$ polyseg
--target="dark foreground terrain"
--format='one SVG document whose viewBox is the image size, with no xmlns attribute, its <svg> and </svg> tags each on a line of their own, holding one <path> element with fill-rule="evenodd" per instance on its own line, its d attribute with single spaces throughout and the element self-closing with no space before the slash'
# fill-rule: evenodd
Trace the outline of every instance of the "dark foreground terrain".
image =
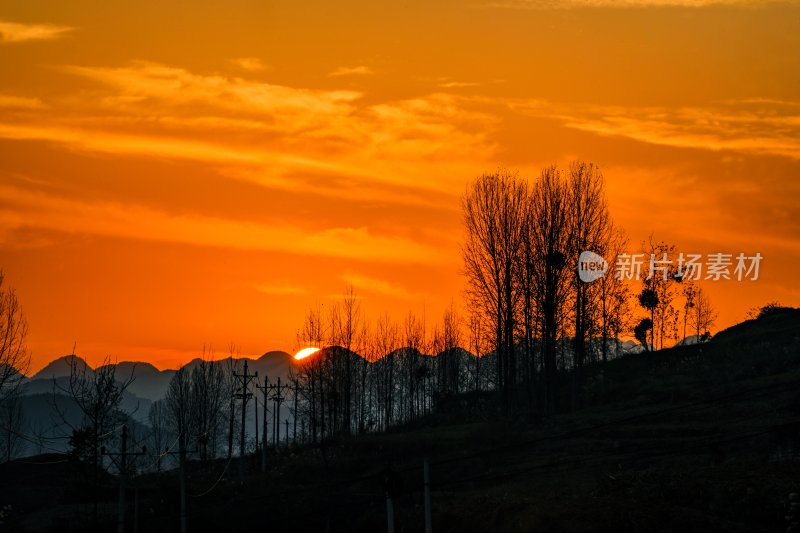
<svg viewBox="0 0 800 533">
<path fill-rule="evenodd" d="M 451 400 L 446 411 L 392 433 L 340 440 L 321 449 L 308 447 L 271 454 L 269 472 L 260 475 L 255 457 L 242 484 L 236 461 L 191 466 L 188 481 L 188 531 L 386 531 L 386 498 L 378 476 L 388 465 L 402 480 L 395 503 L 398 532 L 424 531 L 422 458 L 429 457 L 432 475 L 433 532 L 494 531 L 582 532 L 587 531 L 742 531 L 786 531 L 786 504 L 789 492 L 800 492 L 800 310 L 780 309 L 717 334 L 709 343 L 623 357 L 587 371 L 580 387 L 581 407 L 552 417 L 521 415 L 508 423 L 492 413 L 490 397 L 467 395 Z M 51 454 L 0 465 L 0 505 L 7 505 L 1 531 L 94 531 L 91 469 L 64 457 Z M 179 531 L 179 496 L 177 472 L 144 475 L 129 481 L 127 531 Z M 102 475 L 97 530 L 111 531 L 115 529 L 118 491 L 116 477 Z"/>
</svg>

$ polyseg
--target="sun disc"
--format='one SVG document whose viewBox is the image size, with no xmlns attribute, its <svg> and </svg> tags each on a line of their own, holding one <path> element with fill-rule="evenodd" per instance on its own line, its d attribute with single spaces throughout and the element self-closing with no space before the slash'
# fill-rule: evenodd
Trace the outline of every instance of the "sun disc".
<svg viewBox="0 0 800 533">
<path fill-rule="evenodd" d="M 320 351 L 320 348 L 312 347 L 308 347 L 303 349 L 302 349 L 295 354 L 294 357 L 295 360 L 302 360 L 306 358 L 319 351 Z"/>
</svg>

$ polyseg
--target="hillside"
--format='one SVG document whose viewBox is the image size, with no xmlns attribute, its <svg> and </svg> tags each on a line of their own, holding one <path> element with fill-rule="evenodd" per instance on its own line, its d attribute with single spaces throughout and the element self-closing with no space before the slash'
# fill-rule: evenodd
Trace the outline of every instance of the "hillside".
<svg viewBox="0 0 800 533">
<path fill-rule="evenodd" d="M 632 354 L 588 370 L 581 385 L 583 402 L 573 410 L 548 417 L 521 416 L 508 422 L 494 417 L 488 393 L 464 395 L 452 407 L 457 414 L 438 413 L 390 433 L 339 440 L 322 448 L 300 447 L 271 454 L 267 475 L 258 474 L 254 457 L 243 486 L 239 483 L 237 463 L 221 460 L 206 468 L 193 464 L 189 477 L 189 532 L 265 528 L 287 531 L 386 532 L 386 501 L 377 475 L 388 465 L 401 476 L 403 487 L 395 501 L 399 531 L 423 531 L 422 462 L 428 456 L 432 472 L 434 532 L 493 531 L 581 532 L 586 531 L 778 532 L 786 529 L 784 504 L 789 493 L 800 491 L 800 310 L 786 309 L 732 327 L 705 344 L 681 346 L 653 353 Z M 178 526 L 177 473 L 149 474 L 132 481 L 139 488 L 141 528 L 148 531 L 175 531 Z M 79 530 L 79 523 L 69 518 L 70 502 L 64 500 L 40 505 L 63 530 Z M 7 494 L 13 478 L 46 466 L 0 465 L 1 494 Z M 13 502 L 30 513 L 16 518 L 15 527 L 24 532 L 41 517 L 28 501 Z M 102 518 L 110 528 L 115 518 L 110 496 Z M 569 376 L 565 376 L 564 397 L 568 397 Z"/>
</svg>

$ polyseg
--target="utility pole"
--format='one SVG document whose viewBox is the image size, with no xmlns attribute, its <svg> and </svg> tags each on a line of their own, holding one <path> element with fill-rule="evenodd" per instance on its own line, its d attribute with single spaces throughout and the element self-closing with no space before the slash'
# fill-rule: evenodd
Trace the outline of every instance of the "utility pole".
<svg viewBox="0 0 800 533">
<path fill-rule="evenodd" d="M 298 406 L 299 384 L 299 379 L 295 374 L 294 379 L 294 389 L 293 424 L 293 441 L 296 445 L 297 441 L 297 430 Z"/>
<path fill-rule="evenodd" d="M 124 533 L 125 529 L 125 509 L 126 505 L 125 482 L 127 471 L 127 426 L 123 425 L 122 430 L 120 454 L 119 475 L 120 484 L 119 485 L 118 521 L 118 533 Z"/>
<path fill-rule="evenodd" d="M 432 533 L 432 515 L 431 492 L 431 483 L 430 464 L 428 458 L 425 456 L 423 467 L 424 495 L 424 502 L 425 510 L 424 508 L 425 526 L 425 533 Z"/>
<path fill-rule="evenodd" d="M 249 391 L 250 381 L 258 377 L 257 372 L 254 374 L 248 374 L 248 359 L 244 360 L 244 374 L 234 374 L 236 377 L 241 379 L 241 392 L 236 394 L 236 398 L 241 399 L 242 404 L 241 425 L 240 460 L 240 478 L 243 482 L 245 467 L 245 450 L 246 428 L 246 409 L 247 401 L 252 395 Z"/>
<path fill-rule="evenodd" d="M 228 461 L 230 461 L 232 457 L 233 440 L 234 424 L 235 398 L 235 394 L 231 397 L 230 404 L 229 424 L 228 445 Z"/>
<path fill-rule="evenodd" d="M 274 421 L 273 425 L 274 431 L 273 437 L 274 447 L 277 448 L 280 436 L 280 423 L 279 419 L 280 411 L 280 405 L 285 399 L 281 392 L 289 385 L 281 385 L 281 380 L 279 376 L 276 385 L 269 386 L 275 393 L 270 397 L 274 404 L 273 417 Z"/>
<path fill-rule="evenodd" d="M 387 511 L 387 533 L 395 533 L 395 528 L 394 507 L 393 498 L 387 493 L 386 499 Z"/>
<path fill-rule="evenodd" d="M 126 505 L 125 480 L 127 473 L 127 426 L 123 424 L 122 431 L 120 455 L 119 476 L 120 481 L 119 488 L 118 519 L 118 533 L 125 533 L 125 509 Z"/>
<path fill-rule="evenodd" d="M 285 420 L 285 428 L 286 426 L 285 435 L 285 442 L 287 449 L 289 445 L 289 421 L 287 417 Z"/>
<path fill-rule="evenodd" d="M 127 446 L 128 432 L 127 425 L 123 425 L 122 430 L 120 450 L 118 453 L 110 453 L 106 451 L 105 447 L 101 447 L 101 455 L 109 456 L 117 467 L 119 472 L 119 481 L 118 520 L 118 533 L 125 533 L 125 528 L 126 489 L 125 487 L 127 472 L 127 457 L 147 454 L 146 447 L 142 447 L 142 452 L 127 452 Z"/>
<path fill-rule="evenodd" d="M 180 498 L 180 533 L 186 533 L 187 529 L 186 520 L 186 512 L 187 508 L 186 495 L 186 448 L 184 440 L 180 435 L 179 437 L 180 441 L 179 448 L 179 476 Z"/>
<path fill-rule="evenodd" d="M 264 474 L 266 470 L 267 450 L 268 439 L 267 434 L 267 411 L 268 401 L 269 383 L 268 376 L 264 375 L 264 382 L 263 387 L 256 382 L 256 388 L 262 391 L 263 397 L 262 403 L 263 405 L 262 441 L 261 460 L 261 470 Z"/>
<path fill-rule="evenodd" d="M 180 533 L 186 533 L 187 529 L 186 524 L 186 517 L 187 513 L 186 506 L 186 474 L 185 469 L 186 457 L 188 453 L 198 453 L 197 445 L 193 450 L 186 450 L 186 442 L 182 434 L 179 438 L 179 452 L 170 451 L 167 447 L 164 453 L 171 455 L 178 455 L 179 459 L 179 475 L 180 497 Z"/>
<path fill-rule="evenodd" d="M 259 448 L 259 433 L 258 410 L 258 401 L 256 397 L 254 397 L 254 412 L 255 434 L 255 455 L 258 456 Z M 257 380 L 256 382 L 256 388 L 258 385 Z"/>
<path fill-rule="evenodd" d="M 139 533 L 139 488 L 138 486 L 134 488 L 134 533 Z"/>
<path fill-rule="evenodd" d="M 402 479 L 397 474 L 389 465 L 380 472 L 379 479 L 383 490 L 386 494 L 386 531 L 389 533 L 395 533 L 394 507 L 394 499 L 400 495 Z"/>
<path fill-rule="evenodd" d="M 379 480 L 386 496 L 387 524 L 387 533 L 395 533 L 396 528 L 395 517 L 394 500 L 401 495 L 403 488 L 403 480 L 389 465 L 380 472 Z"/>
</svg>

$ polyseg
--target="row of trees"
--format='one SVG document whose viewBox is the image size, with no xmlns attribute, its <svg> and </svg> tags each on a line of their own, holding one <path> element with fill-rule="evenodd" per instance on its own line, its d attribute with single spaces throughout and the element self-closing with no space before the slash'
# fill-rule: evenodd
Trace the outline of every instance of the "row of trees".
<svg viewBox="0 0 800 533">
<path fill-rule="evenodd" d="M 501 364 L 484 318 L 475 312 L 464 321 L 452 304 L 431 328 L 423 317 L 410 313 L 400 322 L 392 321 L 386 313 L 370 324 L 362 310 L 359 298 L 349 289 L 345 297 L 323 311 L 321 306 L 310 310 L 298 335 L 298 345 L 317 347 L 321 349 L 294 367 L 290 375 L 291 402 L 290 411 L 294 419 L 294 439 L 300 423 L 300 437 L 319 444 L 335 436 L 385 430 L 395 425 L 412 421 L 469 391 L 499 391 Z M 541 377 L 544 364 L 541 360 L 542 341 L 520 326 L 509 364 L 535 379 Z M 590 335 L 597 331 L 590 323 L 586 343 L 587 361 L 597 362 L 619 354 L 620 342 L 604 342 Z M 567 329 L 563 324 L 557 338 L 556 363 L 559 376 L 571 375 L 562 371 L 575 368 L 574 341 L 565 337 Z M 625 318 L 609 317 L 600 300 L 599 319 L 606 315 L 608 331 L 619 331 L 608 326 Z M 708 303 L 702 292 L 696 292 L 695 299 L 700 307 Z M 611 291 L 599 281 L 596 288 L 601 297 Z M 605 300 L 607 308 L 621 303 Z M 523 377 L 514 383 L 529 384 Z M 595 293 L 586 291 L 588 302 Z"/>
<path fill-rule="evenodd" d="M 611 259 L 627 251 L 628 241 L 622 229 L 614 224 L 606 203 L 602 173 L 591 163 L 573 162 L 566 171 L 548 166 L 533 183 L 505 170 L 483 175 L 470 184 L 462 200 L 465 237 L 463 252 L 468 320 L 462 320 L 452 305 L 429 335 L 424 320 L 410 313 L 400 324 L 383 315 L 370 327 L 352 290 L 324 316 L 320 309 L 310 311 L 298 336 L 299 345 L 325 348 L 307 362 L 293 378 L 303 392 L 295 416 L 308 422 L 311 437 L 317 441 L 333 434 L 363 432 L 414 419 L 450 395 L 470 390 L 497 390 L 503 410 L 512 417 L 518 409 L 549 411 L 568 405 L 558 405 L 557 400 L 578 404 L 585 365 L 607 360 L 620 352 L 619 338 L 633 334 L 637 315 L 648 314 L 636 327 L 636 335 L 647 349 L 664 344 L 666 338 L 678 339 L 678 327 L 682 317 L 684 334 L 689 326 L 700 336 L 712 326 L 715 317 L 707 296 L 697 284 L 670 271 L 664 276 L 642 277 L 641 286 L 611 272 L 590 284 L 579 279 L 577 263 L 580 252 L 591 251 Z M 674 256 L 676 247 L 652 241 L 642 245 L 645 254 Z M 569 383 L 570 391 L 558 391 L 559 383 Z"/>
<path fill-rule="evenodd" d="M 505 412 L 512 416 L 520 404 L 520 391 L 524 391 L 528 408 L 550 412 L 566 405 L 557 405 L 568 397 L 573 407 L 581 401 L 580 391 L 585 364 L 608 359 L 611 347 L 618 348 L 618 338 L 634 334 L 646 350 L 687 337 L 687 327 L 697 338 L 706 337 L 716 318 L 705 291 L 680 269 L 675 246 L 651 238 L 641 246 L 645 257 L 658 259 L 659 270 L 645 273 L 633 282 L 616 271 L 617 264 L 606 265 L 610 272 L 591 283 L 580 280 L 578 262 L 581 253 L 589 251 L 611 260 L 626 252 L 629 243 L 623 230 L 613 223 L 605 197 L 603 175 L 594 164 L 575 161 L 565 171 L 554 166 L 545 168 L 533 182 L 505 170 L 480 176 L 469 185 L 461 201 L 465 234 L 463 250 L 468 307 L 476 314 L 474 327 L 486 333 L 486 341 L 495 355 L 495 380 Z M 570 370 L 571 395 L 558 393 L 561 370 Z M 648 314 L 637 322 L 636 315 L 643 311 Z M 683 337 L 678 336 L 681 319 L 683 323 Z"/>
<path fill-rule="evenodd" d="M 658 265 L 651 276 L 645 276 L 642 280 L 642 286 L 637 298 L 640 306 L 650 315 L 641 319 L 634 329 L 634 336 L 643 346 L 645 350 L 662 349 L 672 341 L 676 343 L 692 334 L 694 343 L 709 336 L 717 317 L 707 294 L 694 278 L 691 272 L 681 262 L 675 246 L 664 242 L 655 242 L 652 235 L 643 247 L 646 256 L 654 258 Z"/>
<path fill-rule="evenodd" d="M 627 241 L 622 231 L 614 225 L 606 203 L 602 173 L 591 163 L 573 162 L 565 172 L 554 166 L 545 168 L 533 183 L 505 170 L 481 176 L 469 186 L 462 200 L 463 219 L 466 232 L 463 254 L 467 284 L 467 303 L 490 334 L 489 340 L 496 354 L 496 380 L 505 411 L 513 415 L 517 385 L 523 383 L 530 404 L 551 411 L 556 408 L 559 341 L 569 338 L 572 343 L 571 362 L 578 383 L 583 366 L 597 355 L 605 361 L 608 356 L 608 340 L 627 332 L 630 318 L 629 287 L 615 276 L 605 276 L 595 283 L 584 283 L 578 279 L 577 260 L 582 251 L 592 251 L 604 257 L 614 256 L 626 247 Z M 524 368 L 515 368 L 520 359 Z"/>
<path fill-rule="evenodd" d="M 373 325 L 366 320 L 358 298 L 350 287 L 345 297 L 330 308 L 325 315 L 320 308 L 310 310 L 297 337 L 299 345 L 317 347 L 321 350 L 304 361 L 292 374 L 291 381 L 299 391 L 297 405 L 293 407 L 295 420 L 307 421 L 309 438 L 316 442 L 337 434 L 351 434 L 385 429 L 395 424 L 412 420 L 428 412 L 436 401 L 468 390 L 486 387 L 480 359 L 472 357 L 462 348 L 466 343 L 463 321 L 453 305 L 446 309 L 440 321 L 429 330 L 425 319 L 410 312 L 400 324 L 382 314 Z"/>
</svg>

